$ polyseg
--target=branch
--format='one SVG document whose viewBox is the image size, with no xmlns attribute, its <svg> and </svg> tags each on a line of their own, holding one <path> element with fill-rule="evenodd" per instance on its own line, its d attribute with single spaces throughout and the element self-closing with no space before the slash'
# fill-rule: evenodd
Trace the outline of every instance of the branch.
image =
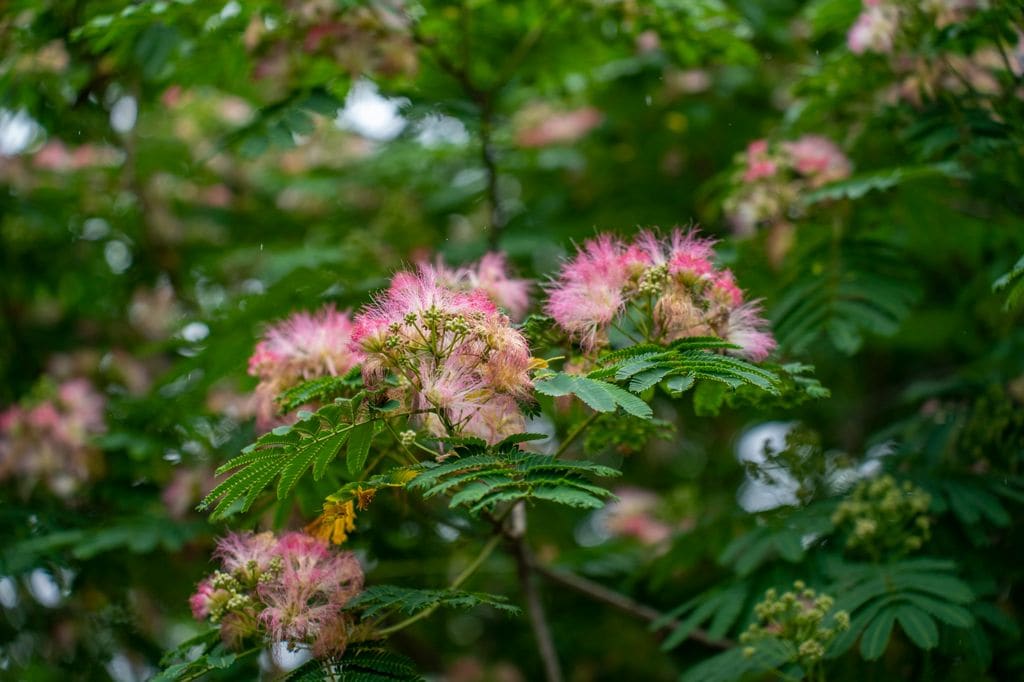
<svg viewBox="0 0 1024 682">
<path fill-rule="evenodd" d="M 542 661 L 547 682 L 562 682 L 563 678 L 557 654 L 533 574 L 534 564 L 525 541 L 525 508 L 520 502 L 515 508 L 513 522 L 518 521 L 519 528 L 505 535 L 511 540 L 520 586 L 525 600 L 531 625 Z"/>
<path fill-rule="evenodd" d="M 481 108 L 480 135 L 481 139 L 481 159 L 486 172 L 487 185 L 486 189 L 488 201 L 490 206 L 490 215 L 491 231 L 488 239 L 491 249 L 497 249 L 500 231 L 505 227 L 505 217 L 501 207 L 498 189 L 498 174 L 497 157 L 492 138 L 493 120 L 493 114 L 490 96 L 485 96 L 480 104 Z"/>
<path fill-rule="evenodd" d="M 547 566 L 534 561 L 531 565 L 534 571 L 556 583 L 572 589 L 597 601 L 610 605 L 643 621 L 653 622 L 663 617 L 662 613 L 652 607 L 641 603 L 624 594 L 617 592 L 598 583 L 568 571 Z M 690 638 L 712 648 L 728 649 L 736 645 L 732 640 L 711 638 L 704 630 L 697 628 L 690 634 Z M 679 625 L 679 621 L 673 620 L 663 626 L 662 631 L 675 629 Z"/>
</svg>

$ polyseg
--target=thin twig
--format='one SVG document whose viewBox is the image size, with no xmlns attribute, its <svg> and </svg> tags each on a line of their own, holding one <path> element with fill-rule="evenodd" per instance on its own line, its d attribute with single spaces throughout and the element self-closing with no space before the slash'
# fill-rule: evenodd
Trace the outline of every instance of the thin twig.
<svg viewBox="0 0 1024 682">
<path fill-rule="evenodd" d="M 586 429 L 599 415 L 599 412 L 594 412 L 574 428 L 566 437 L 554 454 L 552 459 L 557 459 L 566 452 L 568 448 Z"/>
<path fill-rule="evenodd" d="M 546 682 L 562 682 L 563 678 L 557 654 L 534 577 L 529 552 L 523 535 L 513 539 L 513 544 L 520 586 L 526 605 L 529 618 L 543 666 Z"/>
<path fill-rule="evenodd" d="M 502 540 L 502 535 L 495 535 L 486 543 L 477 556 L 470 563 L 450 584 L 448 589 L 456 590 L 473 575 L 486 560 Z M 419 612 L 394 625 L 376 631 L 375 636 L 380 637 L 386 637 L 432 615 L 439 608 L 440 603 L 429 608 Z"/>
<path fill-rule="evenodd" d="M 641 620 L 652 623 L 663 618 L 663 614 L 654 608 L 639 602 L 628 596 L 606 587 L 596 582 L 571 572 L 546 566 L 535 561 L 530 562 L 535 572 L 556 583 L 574 590 L 595 600 L 614 607 Z M 736 645 L 732 640 L 711 638 L 704 630 L 697 628 L 688 637 L 707 646 L 719 649 L 728 649 Z M 672 630 L 679 626 L 679 622 L 673 619 L 665 623 L 661 630 Z"/>
</svg>

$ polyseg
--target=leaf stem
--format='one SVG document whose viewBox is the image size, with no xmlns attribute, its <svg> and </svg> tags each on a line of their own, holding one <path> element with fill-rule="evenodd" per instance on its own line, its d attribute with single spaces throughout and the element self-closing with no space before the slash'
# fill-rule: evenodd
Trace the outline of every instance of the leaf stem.
<svg viewBox="0 0 1024 682">
<path fill-rule="evenodd" d="M 480 552 L 450 584 L 448 589 L 457 589 L 471 577 L 487 559 L 503 539 L 501 535 L 495 535 L 484 545 Z M 430 616 L 439 608 L 441 604 L 437 604 L 417 613 L 394 625 L 376 631 L 376 637 L 386 637 Z"/>
<path fill-rule="evenodd" d="M 554 454 L 552 459 L 557 459 L 566 452 L 568 448 L 591 423 L 601 414 L 595 411 L 573 429 L 566 437 Z"/>
</svg>

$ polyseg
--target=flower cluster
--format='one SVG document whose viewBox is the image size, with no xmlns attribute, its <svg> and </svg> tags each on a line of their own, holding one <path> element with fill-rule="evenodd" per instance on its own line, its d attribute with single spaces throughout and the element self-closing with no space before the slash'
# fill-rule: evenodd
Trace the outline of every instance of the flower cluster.
<svg viewBox="0 0 1024 682">
<path fill-rule="evenodd" d="M 802 666 L 805 671 L 813 667 L 823 659 L 827 647 L 838 634 L 848 629 L 850 624 L 849 614 L 845 611 L 837 611 L 831 614 L 830 622 L 827 626 L 825 620 L 834 604 L 834 599 L 829 595 L 817 593 L 798 580 L 794 584 L 794 589 L 779 596 L 774 588 L 766 591 L 764 600 L 755 606 L 756 619 L 740 637 L 740 642 L 745 645 L 743 652 L 748 658 L 756 653 L 755 643 L 769 639 L 782 642 L 791 653 L 789 661 Z"/>
<path fill-rule="evenodd" d="M 532 384 L 530 377 L 531 359 L 527 342 L 483 290 L 466 291 L 449 288 L 432 268 L 422 268 L 417 272 L 396 273 L 389 288 L 356 317 L 353 340 L 365 355 L 363 366 L 364 382 L 369 386 L 380 386 L 389 372 L 399 383 L 390 393 L 408 409 L 417 413 L 419 421 L 435 436 L 478 436 L 491 443 L 524 430 L 525 420 L 517 402 L 530 399 Z"/>
<path fill-rule="evenodd" d="M 435 264 L 422 264 L 418 267 L 422 273 L 431 272 L 438 282 L 452 289 L 464 291 L 481 291 L 514 320 L 521 320 L 529 307 L 529 294 L 531 282 L 529 280 L 514 278 L 509 272 L 505 255 L 497 252 L 491 252 L 484 255 L 478 262 L 454 268 L 447 267 L 439 258 Z"/>
<path fill-rule="evenodd" d="M 926 0 L 920 3 L 908 3 L 897 0 L 863 0 L 863 8 L 847 35 L 847 45 L 851 52 L 859 55 L 868 52 L 890 55 L 898 46 L 901 38 L 913 25 L 924 22 L 940 29 L 953 24 L 965 21 L 973 13 L 987 4 L 985 0 Z"/>
<path fill-rule="evenodd" d="M 864 0 L 863 10 L 847 33 L 847 46 L 856 55 L 872 53 L 890 56 L 890 67 L 899 79 L 885 94 L 888 101 L 905 101 L 918 106 L 944 92 L 960 95 L 967 93 L 984 96 L 996 96 L 1004 93 L 1002 72 L 1010 71 L 1015 81 L 1024 75 L 1024 35 L 1018 32 L 1015 40 L 1008 40 L 1009 45 L 1002 44 L 1006 37 L 996 38 L 996 43 L 973 44 L 970 53 L 948 52 L 941 55 L 919 53 L 917 46 L 927 40 L 925 33 L 968 21 L 974 13 L 989 6 L 985 0 L 929 0 L 916 4 L 890 0 Z"/>
<path fill-rule="evenodd" d="M 686 232 L 676 229 L 667 238 L 646 230 L 628 243 L 606 234 L 585 242 L 575 257 L 564 265 L 557 279 L 550 286 L 546 311 L 562 329 L 589 351 L 609 345 L 609 331 L 614 328 L 633 340 L 663 343 L 694 336 L 718 336 L 739 346 L 738 354 L 754 360 L 764 359 L 776 346 L 756 302 L 747 302 L 730 269 L 718 269 L 713 263 L 713 241 L 697 237 L 696 231 Z"/>
<path fill-rule="evenodd" d="M 201 581 L 189 601 L 194 618 L 219 625 L 224 644 L 236 649 L 246 640 L 264 636 L 272 643 L 284 643 L 291 649 L 308 647 L 317 658 L 342 654 L 347 643 L 350 621 L 342 609 L 363 587 L 363 572 L 354 554 L 333 552 L 323 541 L 295 531 L 277 539 L 271 532 L 230 534 L 219 541 L 215 555 L 219 560 L 221 568 Z"/>
<path fill-rule="evenodd" d="M 848 533 L 846 544 L 848 549 L 865 553 L 876 559 L 893 552 L 909 552 L 919 549 L 930 536 L 931 519 L 927 514 L 931 500 L 929 494 L 907 481 L 900 486 L 890 474 L 874 479 L 861 482 L 838 507 L 832 517 L 833 525 L 847 527 Z"/>
<path fill-rule="evenodd" d="M 645 545 L 653 546 L 660 545 L 670 538 L 674 531 L 673 527 L 656 517 L 657 510 L 660 505 L 659 497 L 653 492 L 637 488 L 625 487 L 615 491 L 617 499 L 609 504 L 602 510 L 601 517 L 604 527 L 612 536 L 632 538 Z"/>
<path fill-rule="evenodd" d="M 105 400 L 86 379 L 71 379 L 47 390 L 52 395 L 31 405 L 14 405 L 0 413 L 0 479 L 17 478 L 29 488 L 42 481 L 56 495 L 66 497 L 75 492 L 80 485 L 96 474 L 101 462 L 99 453 L 91 444 L 91 438 L 105 431 L 104 413 Z"/>
<path fill-rule="evenodd" d="M 342 376 L 361 361 L 361 353 L 351 345 L 353 323 L 347 313 L 339 312 L 329 304 L 316 313 L 299 312 L 268 328 L 248 361 L 248 373 L 259 378 L 259 383 L 255 391 L 257 406 L 257 425 L 264 430 L 275 425 L 277 412 L 275 401 L 277 394 L 304 381 L 325 376 Z"/>
<path fill-rule="evenodd" d="M 570 110 L 560 111 L 546 104 L 535 104 L 525 107 L 516 117 L 517 128 L 516 141 L 521 147 L 538 148 L 561 144 L 570 145 L 580 140 L 602 123 L 604 117 L 601 111 L 590 106 Z"/>
<path fill-rule="evenodd" d="M 851 169 L 850 162 L 837 145 L 827 138 L 817 135 L 805 135 L 795 140 L 772 144 L 762 139 L 751 142 L 740 159 L 734 191 L 724 200 L 724 209 L 735 230 L 741 234 L 751 234 L 759 225 L 784 222 L 798 210 L 798 200 L 805 191 L 849 177 Z"/>
</svg>

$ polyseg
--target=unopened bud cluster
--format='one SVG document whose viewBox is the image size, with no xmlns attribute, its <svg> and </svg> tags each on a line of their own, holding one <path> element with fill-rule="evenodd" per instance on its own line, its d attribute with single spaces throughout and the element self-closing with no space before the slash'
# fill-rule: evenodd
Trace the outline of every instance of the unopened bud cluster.
<svg viewBox="0 0 1024 682">
<path fill-rule="evenodd" d="M 850 620 L 847 611 L 831 612 L 835 600 L 827 594 L 819 594 L 798 579 L 793 585 L 793 589 L 780 595 L 774 588 L 766 591 L 764 600 L 756 605 L 757 622 L 751 624 L 739 639 L 744 646 L 743 653 L 748 658 L 756 653 L 756 642 L 772 639 L 786 643 L 792 652 L 790 662 L 798 663 L 806 669 L 812 667 L 822 659 L 828 646 L 837 635 L 849 628 Z"/>
<path fill-rule="evenodd" d="M 927 513 L 931 500 L 930 495 L 909 482 L 898 483 L 890 474 L 875 479 L 861 482 L 839 506 L 832 516 L 832 523 L 848 530 L 846 545 L 848 549 L 878 557 L 885 553 L 916 551 L 929 539 L 931 520 Z"/>
</svg>

